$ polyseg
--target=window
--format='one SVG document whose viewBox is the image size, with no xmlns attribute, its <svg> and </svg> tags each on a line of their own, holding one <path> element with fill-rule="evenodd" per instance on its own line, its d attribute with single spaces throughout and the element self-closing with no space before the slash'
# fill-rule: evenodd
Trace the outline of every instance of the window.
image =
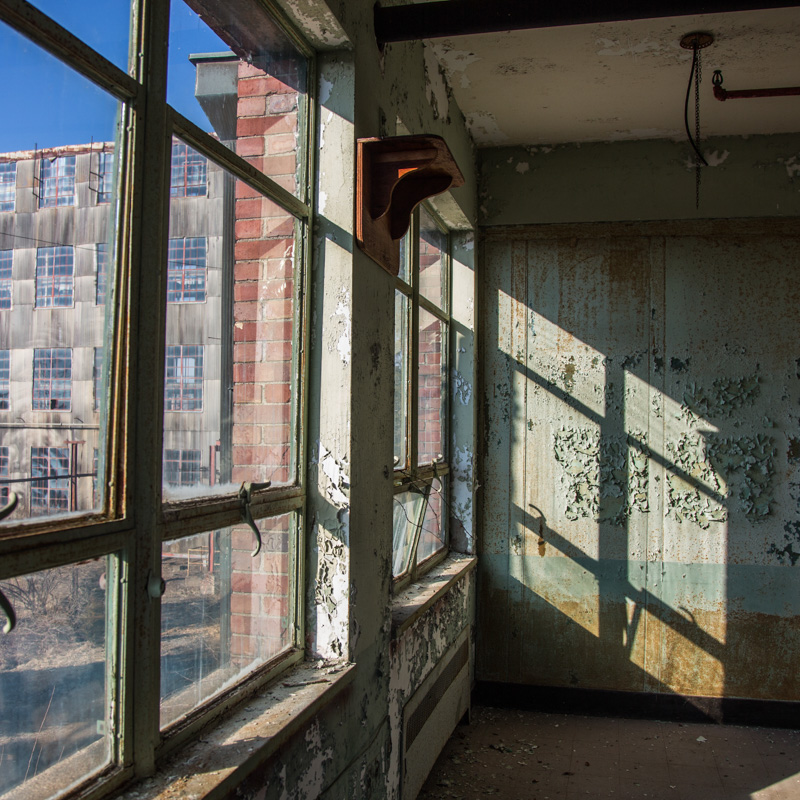
<svg viewBox="0 0 800 800">
<path fill-rule="evenodd" d="M 9 472 L 9 448 L 6 446 L 0 446 L 0 480 L 8 478 Z M 10 489 L 8 484 L 4 482 L 0 482 L 0 506 L 6 505 L 8 502 Z"/>
<path fill-rule="evenodd" d="M 106 301 L 106 291 L 108 260 L 108 248 L 107 244 L 102 242 L 95 245 L 95 267 L 96 271 L 95 294 L 95 301 L 97 305 L 103 305 Z"/>
<path fill-rule="evenodd" d="M 201 474 L 201 457 L 200 450 L 165 450 L 164 463 L 164 480 L 172 486 L 190 486 L 199 482 Z"/>
<path fill-rule="evenodd" d="M 71 410 L 72 349 L 57 348 L 55 349 L 35 349 L 33 360 L 33 401 L 32 406 L 34 410 Z"/>
<path fill-rule="evenodd" d="M 16 162 L 2 162 L 0 165 L 0 212 L 6 212 L 13 211 L 15 207 L 16 167 Z"/>
<path fill-rule="evenodd" d="M 55 246 L 37 248 L 36 275 L 36 297 L 35 306 L 39 308 L 62 307 L 69 307 L 73 305 L 74 278 L 74 252 L 72 246 Z"/>
<path fill-rule="evenodd" d="M 395 303 L 395 492 L 393 540 L 393 576 L 400 586 L 410 581 L 419 570 L 433 564 L 447 552 L 447 491 L 449 467 L 447 457 L 449 314 L 450 261 L 448 234 L 431 212 L 423 205 L 415 214 L 401 249 L 401 272 L 396 280 Z"/>
<path fill-rule="evenodd" d="M 303 344 L 307 337 L 311 141 L 310 90 L 316 72 L 309 48 L 270 16 L 261 0 L 208 0 L 200 5 L 179 0 L 133 0 L 132 13 L 101 15 L 100 26 L 77 26 L 58 4 L 24 3 L 23 13 L 0 11 L 0 61 L 9 72 L 20 62 L 41 67 L 26 73 L 25 91 L 55 102 L 18 104 L 10 117 L 26 115 L 17 152 L 45 144 L 56 158 L 32 159 L 24 166 L 32 186 L 16 189 L 37 240 L 35 287 L 23 287 L 39 311 L 32 313 L 19 303 L 0 316 L 13 333 L 14 365 L 32 364 L 34 415 L 20 411 L 23 423 L 1 432 L 21 487 L 18 512 L 0 523 L 3 568 L 0 588 L 18 612 L 13 648 L 0 647 L 0 678 L 13 671 L 30 682 L 39 677 L 36 664 L 59 663 L 57 674 L 49 675 L 44 706 L 38 691 L 15 698 L 13 726 L 0 714 L 6 757 L 0 770 L 0 795 L 50 800 L 73 794 L 105 799 L 185 742 L 214 716 L 305 656 L 302 563 L 307 477 L 302 465 L 305 403 Z M 124 69 L 104 53 L 119 40 L 110 28 L 125 16 L 138 25 Z M 250 485 L 251 510 L 263 538 L 255 558 L 252 530 L 242 522 L 239 487 Z M 80 41 L 59 38 L 45 7 Z M 149 599 L 141 593 L 164 578 L 165 593 Z M 28 596 L 44 597 L 46 612 L 24 605 Z M 91 249 L 96 257 L 95 308 L 91 284 Z M 142 688 L 142 674 L 159 678 Z"/>
<path fill-rule="evenodd" d="M 178 141 L 173 141 L 172 151 L 170 195 L 174 197 L 192 197 L 205 196 L 207 192 L 207 162 L 205 158 L 187 145 Z"/>
<path fill-rule="evenodd" d="M 75 197 L 75 183 L 76 155 L 51 158 L 43 157 L 40 162 L 39 183 L 39 208 L 68 206 L 74 205 Z"/>
<path fill-rule="evenodd" d="M 168 302 L 203 302 L 206 298 L 206 238 L 169 239 L 168 278 L 168 285 L 167 296 Z"/>
<path fill-rule="evenodd" d="M 12 274 L 13 250 L 0 250 L 0 310 L 11 308 L 12 294 Z"/>
<path fill-rule="evenodd" d="M 70 472 L 69 457 L 69 449 L 65 447 L 32 447 L 31 452 L 31 477 L 39 480 L 33 480 L 31 484 L 31 509 L 33 513 L 43 513 L 69 510 L 69 477 Z"/>
<path fill-rule="evenodd" d="M 203 401 L 203 347 L 187 345 L 167 346 L 166 362 L 165 411 L 197 411 L 202 409 Z"/>
<path fill-rule="evenodd" d="M 109 203 L 112 198 L 113 172 L 114 166 L 114 152 L 100 152 L 98 156 L 97 189 L 97 204 Z"/>
<path fill-rule="evenodd" d="M 8 410 L 10 406 L 10 350 L 0 350 L 0 410 Z"/>
</svg>

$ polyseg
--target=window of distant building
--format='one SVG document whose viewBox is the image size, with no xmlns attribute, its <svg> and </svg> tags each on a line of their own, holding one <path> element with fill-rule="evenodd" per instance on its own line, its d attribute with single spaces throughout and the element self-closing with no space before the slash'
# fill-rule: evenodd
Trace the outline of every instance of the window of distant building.
<svg viewBox="0 0 800 800">
<path fill-rule="evenodd" d="M 174 197 L 188 197 L 205 196 L 207 192 L 207 161 L 204 157 L 187 145 L 181 142 L 174 141 L 172 147 L 170 195 Z"/>
<path fill-rule="evenodd" d="M 0 410 L 8 410 L 10 407 L 10 350 L 0 350 Z"/>
<path fill-rule="evenodd" d="M 50 348 L 48 349 L 35 349 L 33 363 L 33 402 L 32 406 L 34 410 L 71 410 L 72 350 L 68 348 Z"/>
<path fill-rule="evenodd" d="M 39 208 L 70 206 L 75 204 L 75 183 L 76 155 L 53 158 L 42 158 L 40 162 L 39 185 Z"/>
<path fill-rule="evenodd" d="M 74 297 L 74 251 L 72 246 L 55 246 L 37 248 L 36 275 L 36 293 L 35 306 L 39 308 L 62 307 L 69 307 L 73 305 Z"/>
<path fill-rule="evenodd" d="M 16 162 L 5 162 L 0 164 L 0 212 L 6 212 L 13 211 L 15 207 L 16 167 Z"/>
<path fill-rule="evenodd" d="M 200 482 L 201 476 L 201 450 L 180 450 L 166 449 L 164 457 L 164 480 L 172 486 L 191 486 Z"/>
<path fill-rule="evenodd" d="M 9 477 L 9 448 L 3 445 L 0 449 L 0 479 Z M 5 505 L 8 503 L 9 491 L 9 485 L 5 483 L 0 483 L 0 505 Z"/>
<path fill-rule="evenodd" d="M 97 186 L 97 200 L 98 204 L 109 203 L 112 197 L 114 158 L 113 152 L 101 152 L 98 159 Z"/>
<path fill-rule="evenodd" d="M 206 298 L 206 267 L 207 245 L 205 236 L 196 238 L 170 239 L 169 244 L 168 269 L 168 285 L 167 296 L 168 302 L 203 302 Z"/>
<path fill-rule="evenodd" d="M 197 411 L 202 410 L 203 392 L 203 346 L 193 345 L 176 345 L 166 347 L 165 411 Z"/>
<path fill-rule="evenodd" d="M 48 511 L 67 511 L 69 507 L 69 447 L 31 447 L 31 454 L 31 484 L 30 505 L 33 513 L 40 513 Z"/>
<path fill-rule="evenodd" d="M 108 247 L 106 243 L 96 243 L 95 248 L 96 288 L 96 296 L 95 300 L 96 304 L 100 305 L 105 303 L 106 297 L 107 270 L 108 266 Z"/>
<path fill-rule="evenodd" d="M 12 276 L 13 250 L 0 250 L 0 309 L 11 309 L 12 289 Z"/>
</svg>

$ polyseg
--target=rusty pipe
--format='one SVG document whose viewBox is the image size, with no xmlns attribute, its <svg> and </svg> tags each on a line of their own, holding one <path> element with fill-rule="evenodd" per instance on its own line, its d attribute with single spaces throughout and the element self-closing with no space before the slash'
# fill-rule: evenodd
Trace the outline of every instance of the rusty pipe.
<svg viewBox="0 0 800 800">
<path fill-rule="evenodd" d="M 792 87 L 769 88 L 761 89 L 737 90 L 732 91 L 726 90 L 722 87 L 722 74 L 720 70 L 715 70 L 712 80 L 714 97 L 720 101 L 725 101 L 729 99 L 760 98 L 767 97 L 800 96 L 800 86 Z"/>
</svg>

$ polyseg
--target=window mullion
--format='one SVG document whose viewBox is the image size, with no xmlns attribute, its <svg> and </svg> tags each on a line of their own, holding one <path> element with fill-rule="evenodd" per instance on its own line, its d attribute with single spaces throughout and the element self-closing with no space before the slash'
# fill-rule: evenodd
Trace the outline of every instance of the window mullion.
<svg viewBox="0 0 800 800">
<path fill-rule="evenodd" d="M 160 613 L 159 600 L 150 596 L 148 586 L 157 588 L 161 573 L 161 468 L 162 426 L 152 421 L 162 418 L 164 398 L 164 356 L 167 270 L 166 265 L 171 138 L 166 102 L 167 52 L 162 43 L 168 40 L 169 5 L 143 2 L 133 53 L 143 54 L 136 65 L 138 76 L 147 86 L 146 102 L 138 110 L 133 159 L 133 178 L 130 188 L 132 230 L 129 260 L 134 293 L 131 299 L 131 394 L 140 398 L 130 412 L 135 415 L 127 455 L 133 487 L 132 505 L 136 510 L 136 535 L 124 555 L 123 578 L 127 581 L 128 595 L 123 599 L 121 673 L 125 678 L 121 688 L 123 764 L 134 764 L 137 777 L 152 774 L 155 767 L 155 751 L 159 741 L 159 647 Z M 147 276 L 140 265 L 147 265 Z"/>
<path fill-rule="evenodd" d="M 415 474 L 418 460 L 418 392 L 419 378 L 418 373 L 419 355 L 419 214 L 416 210 L 412 216 L 409 232 L 409 246 L 411 258 L 411 281 L 412 285 L 411 308 L 411 321 L 409 335 L 411 345 L 409 349 L 409 377 L 408 428 L 407 432 L 408 440 L 409 466 L 411 474 Z"/>
</svg>

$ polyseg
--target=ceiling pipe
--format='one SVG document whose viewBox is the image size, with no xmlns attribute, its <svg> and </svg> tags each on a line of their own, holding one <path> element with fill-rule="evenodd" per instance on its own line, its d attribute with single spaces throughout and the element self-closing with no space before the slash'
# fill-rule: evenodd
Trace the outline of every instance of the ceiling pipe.
<svg viewBox="0 0 800 800">
<path fill-rule="evenodd" d="M 727 90 L 722 87 L 723 79 L 722 74 L 720 70 L 715 70 L 712 79 L 714 97 L 720 101 L 725 101 L 729 99 L 737 99 L 792 96 L 796 96 L 800 95 L 800 86 L 796 87 L 787 87 L 741 90 Z"/>
<path fill-rule="evenodd" d="M 688 0 L 666 0 L 662 3 L 616 0 L 600 3 L 595 0 L 563 0 L 558 3 L 533 0 L 438 0 L 440 1 L 385 7 L 376 2 L 374 9 L 374 24 L 378 45 L 395 42 L 496 32 L 596 23 L 757 10 L 799 6 L 798 0 L 783 2 L 776 0 L 762 2 L 743 0 L 707 0 L 703 2 Z"/>
</svg>

